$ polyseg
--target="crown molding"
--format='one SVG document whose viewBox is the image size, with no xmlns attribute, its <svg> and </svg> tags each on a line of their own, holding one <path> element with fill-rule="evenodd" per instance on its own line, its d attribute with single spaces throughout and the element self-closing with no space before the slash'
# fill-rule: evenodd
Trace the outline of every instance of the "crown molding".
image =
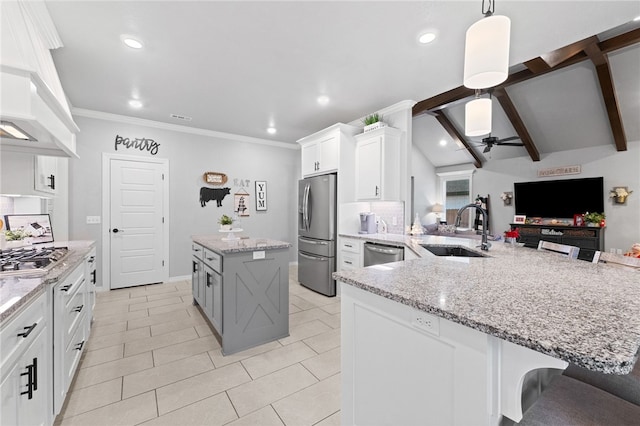
<svg viewBox="0 0 640 426">
<path fill-rule="evenodd" d="M 161 129 L 222 139 L 231 140 L 275 147 L 296 150 L 300 149 L 299 144 L 278 141 L 274 141 L 234 134 L 186 126 L 127 116 L 73 107 L 71 110 L 72 115 L 122 123 L 138 125 Z"/>
</svg>

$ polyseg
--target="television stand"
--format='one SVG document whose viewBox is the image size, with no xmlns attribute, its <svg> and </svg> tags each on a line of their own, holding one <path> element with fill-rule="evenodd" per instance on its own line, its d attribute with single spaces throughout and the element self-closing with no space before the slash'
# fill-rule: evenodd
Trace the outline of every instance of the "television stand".
<svg viewBox="0 0 640 426">
<path fill-rule="evenodd" d="M 540 240 L 549 241 L 562 244 L 575 246 L 581 248 L 577 259 L 591 261 L 596 251 L 604 251 L 604 227 L 549 225 L 515 224 L 510 224 L 511 230 L 519 228 L 519 235 L 518 242 L 524 243 L 525 247 L 537 248 Z"/>
</svg>

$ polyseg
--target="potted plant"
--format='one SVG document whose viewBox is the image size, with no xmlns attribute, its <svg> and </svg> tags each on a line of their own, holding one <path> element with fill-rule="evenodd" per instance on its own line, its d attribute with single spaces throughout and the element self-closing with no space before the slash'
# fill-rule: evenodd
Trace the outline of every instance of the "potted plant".
<svg viewBox="0 0 640 426">
<path fill-rule="evenodd" d="M 223 214 L 218 221 L 221 230 L 225 230 L 230 231 L 232 228 L 233 219 L 230 216 Z"/>
<path fill-rule="evenodd" d="M 627 198 L 633 191 L 628 190 L 628 188 L 624 187 L 615 187 L 614 189 L 610 191 L 609 197 L 614 199 L 615 203 L 619 204 L 623 204 L 625 203 Z"/>
<path fill-rule="evenodd" d="M 365 124 L 364 128 L 364 132 L 366 132 L 387 126 L 386 125 L 383 121 L 382 123 L 382 118 L 378 113 L 374 113 L 365 117 L 363 120 L 364 125 Z"/>
<path fill-rule="evenodd" d="M 584 219 L 587 224 L 587 226 L 598 227 L 604 226 L 605 220 L 605 216 L 604 212 L 602 213 L 593 212 L 591 213 L 587 212 L 584 216 Z"/>
</svg>

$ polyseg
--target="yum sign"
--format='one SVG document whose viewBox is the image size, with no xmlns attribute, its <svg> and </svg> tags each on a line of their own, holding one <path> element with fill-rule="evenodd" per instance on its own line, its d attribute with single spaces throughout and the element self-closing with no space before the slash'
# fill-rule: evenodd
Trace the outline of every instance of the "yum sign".
<svg viewBox="0 0 640 426">
<path fill-rule="evenodd" d="M 255 181 L 255 185 L 256 211 L 267 211 L 267 192 L 266 181 Z"/>
</svg>

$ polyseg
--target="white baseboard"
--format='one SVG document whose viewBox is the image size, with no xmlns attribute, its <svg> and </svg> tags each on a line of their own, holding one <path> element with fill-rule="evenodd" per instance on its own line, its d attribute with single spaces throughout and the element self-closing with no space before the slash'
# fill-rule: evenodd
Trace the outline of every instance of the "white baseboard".
<svg viewBox="0 0 640 426">
<path fill-rule="evenodd" d="M 182 276 L 170 277 L 167 282 L 171 282 L 187 280 L 191 280 L 193 276 L 189 275 L 186 275 Z"/>
</svg>

